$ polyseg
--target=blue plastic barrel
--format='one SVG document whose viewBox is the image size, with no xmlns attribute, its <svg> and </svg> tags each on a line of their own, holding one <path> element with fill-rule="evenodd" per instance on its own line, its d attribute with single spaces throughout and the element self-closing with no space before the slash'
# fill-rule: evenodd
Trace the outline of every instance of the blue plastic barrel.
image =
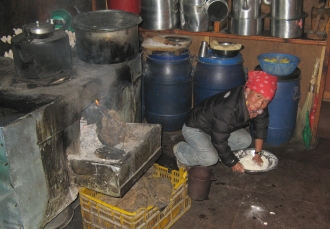
<svg viewBox="0 0 330 229">
<path fill-rule="evenodd" d="M 278 77 L 278 87 L 275 95 L 273 99 L 268 106 L 270 118 L 270 121 L 268 129 L 268 134 L 267 138 L 265 142 L 269 145 L 276 146 L 282 145 L 290 141 L 295 129 L 296 123 L 296 119 L 299 101 L 301 96 L 300 87 L 301 71 L 297 67 L 296 70 L 291 74 L 287 76 Z"/>
<path fill-rule="evenodd" d="M 194 80 L 193 78 L 194 90 L 193 95 L 194 101 L 194 105 L 198 104 L 205 99 L 218 93 L 222 92 L 240 85 L 244 85 L 246 81 L 246 75 L 243 64 L 243 59 L 241 54 L 231 58 L 220 58 L 213 55 L 210 49 L 207 57 L 198 57 L 196 66 L 194 72 Z"/>
<path fill-rule="evenodd" d="M 180 130 L 183 126 L 185 117 L 192 107 L 192 66 L 190 52 L 187 50 L 178 55 L 170 52 L 162 52 L 150 55 L 147 55 L 144 72 L 144 94 L 145 118 L 148 123 L 158 124 L 162 124 L 163 131 L 168 132 Z"/>
</svg>

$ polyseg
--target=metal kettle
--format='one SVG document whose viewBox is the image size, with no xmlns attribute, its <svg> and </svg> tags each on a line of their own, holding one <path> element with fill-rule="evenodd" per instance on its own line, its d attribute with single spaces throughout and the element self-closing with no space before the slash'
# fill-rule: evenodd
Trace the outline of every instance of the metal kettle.
<svg viewBox="0 0 330 229">
<path fill-rule="evenodd" d="M 72 63 L 71 48 L 69 42 L 69 38 L 65 31 L 61 29 L 55 29 L 54 25 L 50 22 L 45 22 L 41 23 L 37 21 L 36 23 L 27 24 L 22 27 L 23 33 L 17 35 L 12 38 L 12 48 L 13 52 L 15 69 L 19 77 L 23 79 L 37 80 L 44 79 L 50 79 L 50 81 L 55 81 L 59 78 L 63 78 L 72 68 Z"/>
</svg>

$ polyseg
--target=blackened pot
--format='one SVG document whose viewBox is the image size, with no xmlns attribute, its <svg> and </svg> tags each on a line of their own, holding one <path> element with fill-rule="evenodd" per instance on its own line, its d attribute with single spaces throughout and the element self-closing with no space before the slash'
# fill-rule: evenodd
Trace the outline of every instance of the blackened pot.
<svg viewBox="0 0 330 229">
<path fill-rule="evenodd" d="M 77 53 L 79 59 L 85 62 L 97 64 L 109 64 L 126 62 L 135 58 L 139 53 L 138 25 L 142 22 L 142 18 L 135 14 L 118 10 L 101 10 L 97 11 L 93 11 L 80 14 L 75 17 L 72 23 L 73 28 L 75 29 Z"/>
</svg>

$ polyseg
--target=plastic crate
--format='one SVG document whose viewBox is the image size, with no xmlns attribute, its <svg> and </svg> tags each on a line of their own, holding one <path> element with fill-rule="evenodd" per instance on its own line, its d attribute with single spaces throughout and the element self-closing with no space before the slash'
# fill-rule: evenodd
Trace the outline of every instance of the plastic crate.
<svg viewBox="0 0 330 229">
<path fill-rule="evenodd" d="M 80 188 L 79 192 L 82 217 L 84 229 L 115 229 L 119 228 L 132 229 L 163 229 L 168 228 L 182 216 L 191 206 L 191 200 L 187 194 L 187 172 L 180 167 L 180 171 L 174 170 L 170 173 L 169 173 L 168 169 L 157 164 L 154 164 L 156 170 L 153 175 L 156 177 L 164 177 L 170 179 L 173 186 L 169 205 L 165 209 L 161 211 L 155 206 L 150 206 L 147 208 L 141 208 L 135 212 L 129 212 L 106 203 L 100 200 L 104 194 L 85 188 Z"/>
</svg>

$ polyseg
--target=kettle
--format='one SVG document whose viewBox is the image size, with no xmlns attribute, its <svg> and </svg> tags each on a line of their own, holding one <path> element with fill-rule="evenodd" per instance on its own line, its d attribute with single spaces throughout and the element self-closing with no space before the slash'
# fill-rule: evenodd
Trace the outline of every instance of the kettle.
<svg viewBox="0 0 330 229">
<path fill-rule="evenodd" d="M 72 68 L 72 63 L 71 48 L 69 42 L 69 38 L 66 32 L 62 29 L 56 29 L 52 21 L 42 22 L 37 21 L 37 22 L 25 25 L 22 27 L 23 33 L 17 35 L 12 38 L 12 48 L 13 52 L 15 69 L 18 76 L 22 79 L 30 79 L 35 80 L 48 79 L 51 81 L 55 81 L 64 76 L 62 75 L 68 75 Z"/>
</svg>

